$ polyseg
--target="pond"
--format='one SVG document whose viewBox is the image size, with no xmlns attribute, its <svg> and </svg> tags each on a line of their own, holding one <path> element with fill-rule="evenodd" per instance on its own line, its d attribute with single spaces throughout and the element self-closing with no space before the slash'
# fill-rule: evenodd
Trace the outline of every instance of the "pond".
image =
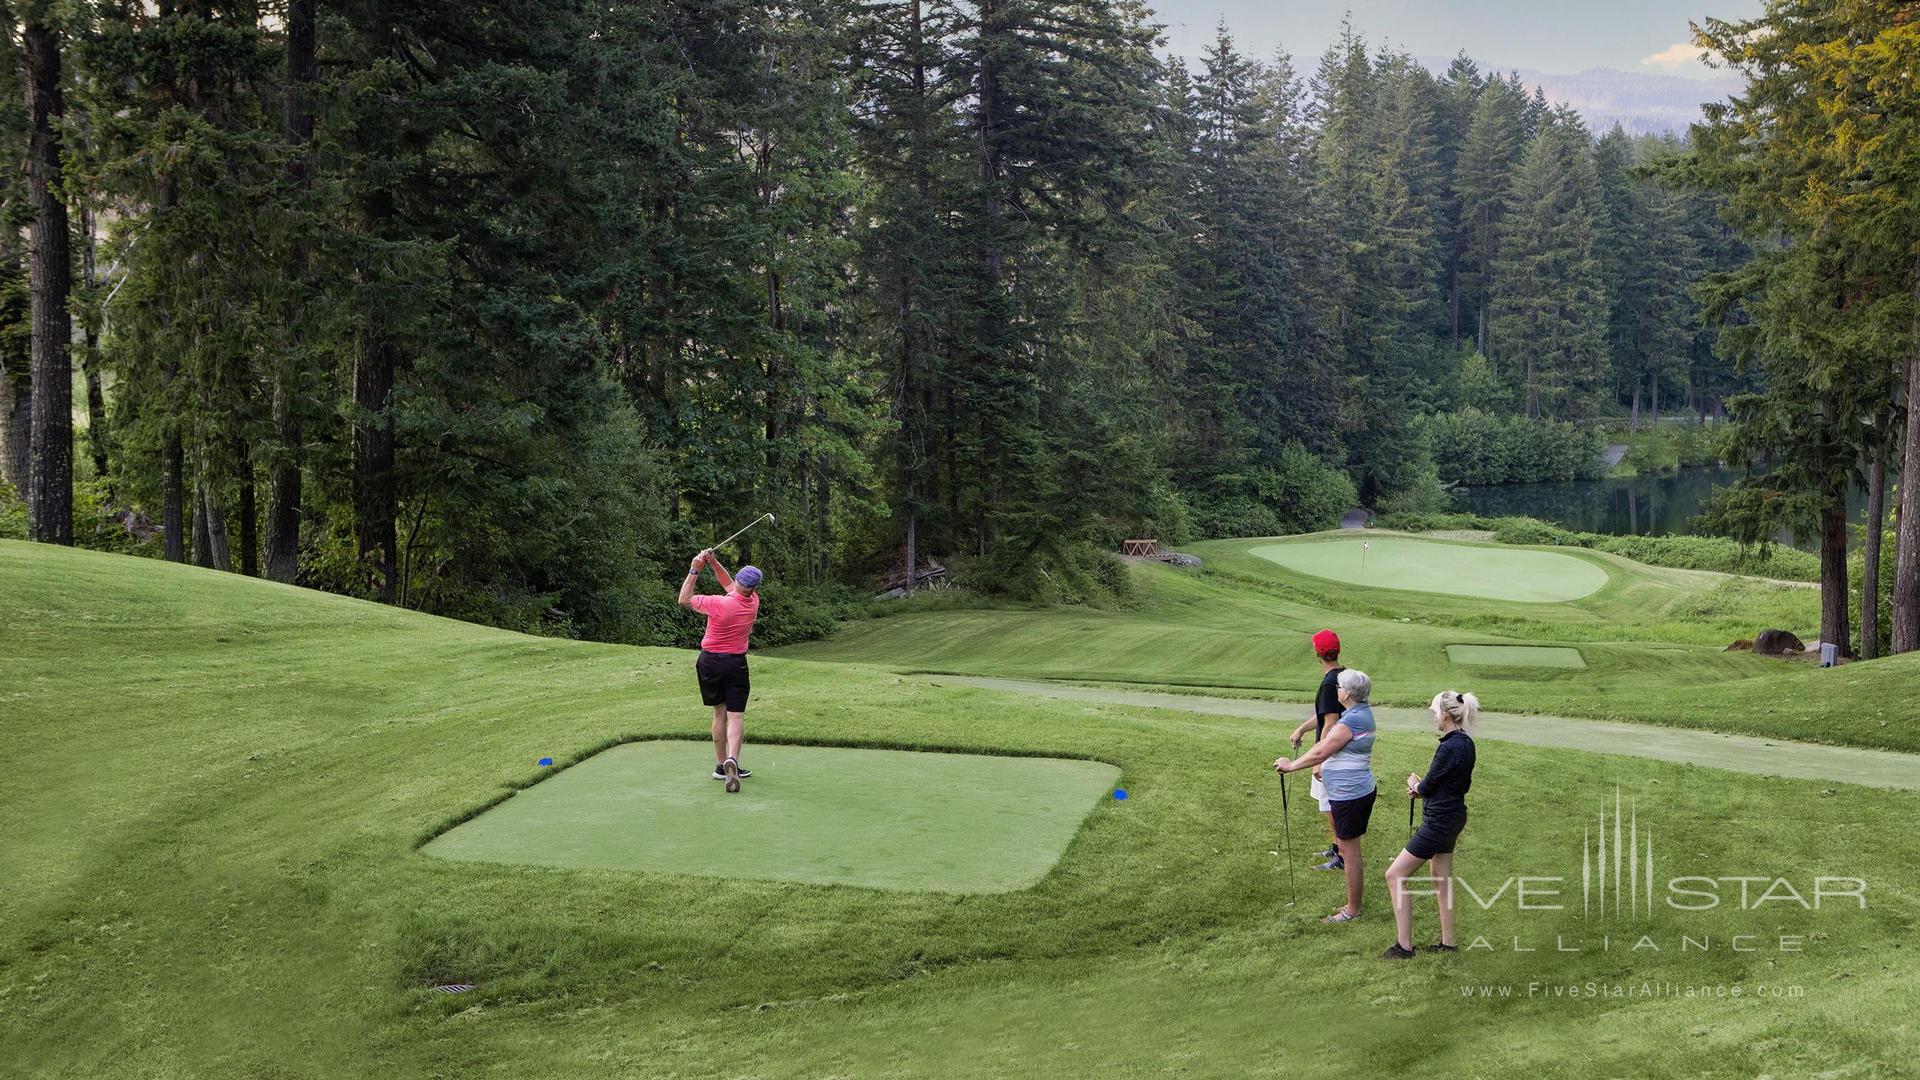
<svg viewBox="0 0 1920 1080">
<path fill-rule="evenodd" d="M 1461 509 L 1488 516 L 1518 515 L 1538 518 L 1572 530 L 1615 535 L 1695 534 L 1693 519 L 1702 512 L 1712 491 L 1739 478 L 1741 470 L 1711 467 L 1683 469 L 1670 473 L 1588 481 L 1469 488 L 1455 498 Z M 1858 525 L 1864 518 L 1865 496 L 1857 491 L 1849 502 L 1849 518 Z M 1794 546 L 1811 548 L 1813 537 Z"/>
</svg>

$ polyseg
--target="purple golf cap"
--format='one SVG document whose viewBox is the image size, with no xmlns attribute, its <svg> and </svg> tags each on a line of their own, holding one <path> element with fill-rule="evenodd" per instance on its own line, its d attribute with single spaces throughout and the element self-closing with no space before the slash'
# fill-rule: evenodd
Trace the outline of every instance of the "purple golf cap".
<svg viewBox="0 0 1920 1080">
<path fill-rule="evenodd" d="M 762 573 L 757 567 L 749 565 L 742 568 L 735 577 L 736 583 L 743 588 L 753 589 L 758 587 L 763 579 Z"/>
</svg>

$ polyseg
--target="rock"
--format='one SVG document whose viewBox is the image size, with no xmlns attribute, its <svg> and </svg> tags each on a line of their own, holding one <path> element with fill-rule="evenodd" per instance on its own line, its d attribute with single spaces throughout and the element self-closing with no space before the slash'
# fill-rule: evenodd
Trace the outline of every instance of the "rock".
<svg viewBox="0 0 1920 1080">
<path fill-rule="evenodd" d="M 908 595 L 907 590 L 903 587 L 896 587 L 879 594 L 878 599 L 889 599 L 887 600 L 902 599 Z"/>
<path fill-rule="evenodd" d="M 1768 629 L 1760 632 L 1754 639 L 1753 649 L 1756 654 L 1782 656 L 1791 653 L 1805 652 L 1805 646 L 1797 636 L 1784 630 Z"/>
</svg>

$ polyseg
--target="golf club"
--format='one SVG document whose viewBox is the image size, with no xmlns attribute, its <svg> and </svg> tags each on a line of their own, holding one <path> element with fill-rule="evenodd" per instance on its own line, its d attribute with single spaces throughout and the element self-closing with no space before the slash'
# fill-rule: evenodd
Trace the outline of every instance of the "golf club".
<svg viewBox="0 0 1920 1080">
<path fill-rule="evenodd" d="M 1409 844 L 1412 841 L 1415 830 L 1415 800 L 1410 797 L 1408 802 L 1409 808 L 1408 818 L 1409 826 Z"/>
<path fill-rule="evenodd" d="M 776 519 L 770 512 L 758 517 L 738 531 L 725 539 L 709 546 L 709 550 L 717 551 L 722 547 L 745 533 L 762 522 L 772 522 Z"/>
<path fill-rule="evenodd" d="M 1298 897 L 1294 882 L 1293 856 L 1291 850 L 1290 827 L 1290 816 L 1288 802 L 1288 793 L 1287 774 L 1283 772 L 1280 776 L 1282 788 L 1283 818 L 1283 850 L 1288 869 L 1290 898 L 1286 906 L 1293 906 Z"/>
</svg>

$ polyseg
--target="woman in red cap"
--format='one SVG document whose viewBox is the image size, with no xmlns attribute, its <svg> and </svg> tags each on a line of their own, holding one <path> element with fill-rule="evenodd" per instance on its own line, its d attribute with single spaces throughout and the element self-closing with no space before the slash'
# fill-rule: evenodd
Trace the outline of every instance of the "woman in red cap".
<svg viewBox="0 0 1920 1080">
<path fill-rule="evenodd" d="M 1311 642 L 1313 650 L 1323 669 L 1323 679 L 1318 691 L 1313 714 L 1293 731 L 1290 742 L 1296 750 L 1300 747 L 1307 729 L 1312 726 L 1317 744 L 1324 735 L 1326 726 L 1338 721 L 1343 710 L 1338 695 L 1338 677 L 1345 669 L 1339 662 L 1341 644 L 1336 632 L 1324 628 L 1312 636 Z M 1312 773 L 1309 793 L 1316 801 L 1327 822 L 1330 838 L 1335 836 L 1331 802 L 1326 795 L 1320 770 L 1317 766 Z M 1319 854 L 1328 861 L 1314 866 L 1315 870 L 1338 871 L 1345 869 L 1336 839 L 1327 850 Z"/>
</svg>

